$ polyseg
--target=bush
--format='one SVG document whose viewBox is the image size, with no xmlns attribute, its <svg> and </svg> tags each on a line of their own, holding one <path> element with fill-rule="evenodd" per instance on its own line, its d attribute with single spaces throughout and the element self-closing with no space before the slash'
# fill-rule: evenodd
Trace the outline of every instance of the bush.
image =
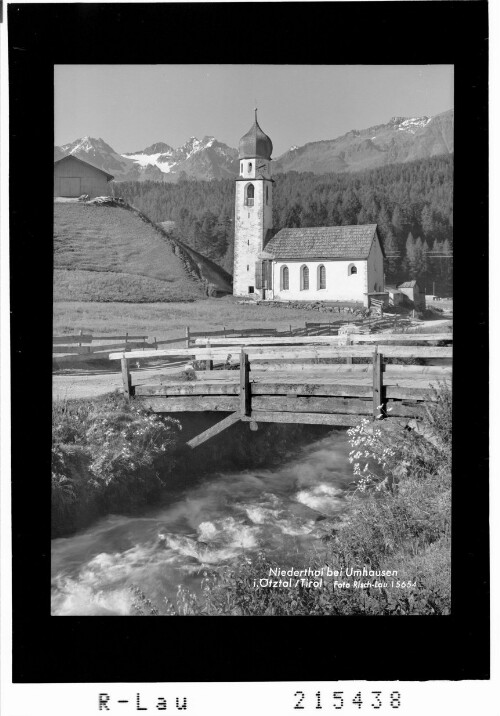
<svg viewBox="0 0 500 716">
<path fill-rule="evenodd" d="M 82 526 L 95 516 L 114 510 L 133 512 L 159 495 L 159 491 L 167 484 L 176 463 L 176 451 L 178 444 L 179 423 L 173 419 L 150 413 L 117 395 L 94 401 L 71 401 L 55 404 L 53 411 L 52 482 L 52 524 L 54 536 Z"/>
</svg>

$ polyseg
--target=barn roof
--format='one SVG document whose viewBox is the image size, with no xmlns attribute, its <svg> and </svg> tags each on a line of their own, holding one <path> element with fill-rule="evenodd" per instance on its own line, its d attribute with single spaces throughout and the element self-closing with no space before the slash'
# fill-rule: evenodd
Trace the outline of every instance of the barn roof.
<svg viewBox="0 0 500 716">
<path fill-rule="evenodd" d="M 98 171 L 102 173 L 106 176 L 108 181 L 113 180 L 114 176 L 108 173 L 102 169 L 71 154 L 69 154 L 54 162 L 54 166 L 55 166 L 71 158 L 85 165 L 90 166 Z"/>
<path fill-rule="evenodd" d="M 265 247 L 265 253 L 271 255 L 275 258 L 290 259 L 367 259 L 373 239 L 377 231 L 377 224 L 368 224 L 366 225 L 336 226 L 297 228 L 285 228 L 280 230 Z"/>
<path fill-rule="evenodd" d="M 402 288 L 413 288 L 417 285 L 417 281 L 415 280 L 412 280 L 408 281 L 398 284 L 397 288 L 399 289 Z"/>
</svg>

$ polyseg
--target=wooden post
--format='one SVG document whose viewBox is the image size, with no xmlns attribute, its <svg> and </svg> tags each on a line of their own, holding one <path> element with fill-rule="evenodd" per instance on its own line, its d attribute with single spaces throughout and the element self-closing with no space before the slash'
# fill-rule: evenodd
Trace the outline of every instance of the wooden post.
<svg viewBox="0 0 500 716">
<path fill-rule="evenodd" d="M 384 410 L 378 406 L 382 406 L 382 356 L 378 351 L 378 347 L 375 346 L 373 357 L 373 420 L 377 419 L 377 416 Z"/>
<path fill-rule="evenodd" d="M 249 369 L 248 355 L 243 347 L 240 354 L 240 416 L 245 416 L 250 415 L 250 402 Z"/>
<path fill-rule="evenodd" d="M 129 400 L 131 395 L 131 378 L 129 370 L 128 360 L 126 356 L 122 356 L 121 361 L 121 366 L 122 378 L 123 382 L 124 394 L 127 400 Z"/>
<path fill-rule="evenodd" d="M 83 332 L 82 328 L 79 332 L 80 337 L 82 334 L 83 336 Z M 82 344 L 81 342 L 77 345 L 79 345 L 80 348 Z"/>
<path fill-rule="evenodd" d="M 352 344 L 352 340 L 350 336 L 350 334 L 347 334 L 346 342 L 346 346 L 351 346 Z M 348 355 L 346 359 L 346 364 L 352 364 L 352 356 Z"/>
<path fill-rule="evenodd" d="M 211 358 L 207 358 L 205 362 L 205 370 L 211 371 L 213 368 L 213 362 Z M 210 347 L 210 342 L 209 339 L 206 343 L 206 347 L 208 350 L 211 346 Z"/>
<path fill-rule="evenodd" d="M 292 332 L 292 327 L 290 323 L 289 328 L 289 332 L 291 337 L 293 335 Z"/>
<path fill-rule="evenodd" d="M 185 347 L 188 348 L 190 347 L 190 331 L 189 326 L 186 326 L 185 331 Z"/>
</svg>

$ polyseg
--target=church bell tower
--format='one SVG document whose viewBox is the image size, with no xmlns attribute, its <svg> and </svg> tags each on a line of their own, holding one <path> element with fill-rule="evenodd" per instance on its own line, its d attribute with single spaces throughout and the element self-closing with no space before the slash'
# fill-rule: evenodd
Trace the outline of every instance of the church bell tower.
<svg viewBox="0 0 500 716">
<path fill-rule="evenodd" d="M 272 184 L 270 164 L 273 146 L 271 140 L 261 129 L 257 120 L 257 110 L 255 110 L 255 118 L 253 126 L 239 141 L 239 175 L 236 181 L 235 204 L 235 234 L 233 284 L 233 296 L 264 298 L 269 290 L 262 261 L 258 258 L 263 250 L 272 226 Z"/>
</svg>

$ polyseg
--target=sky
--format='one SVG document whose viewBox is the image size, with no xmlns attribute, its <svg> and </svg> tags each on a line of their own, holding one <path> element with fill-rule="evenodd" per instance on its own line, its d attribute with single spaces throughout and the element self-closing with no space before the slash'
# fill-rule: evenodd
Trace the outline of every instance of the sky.
<svg viewBox="0 0 500 716">
<path fill-rule="evenodd" d="M 363 129 L 388 122 L 392 116 L 431 116 L 453 108 L 453 65 L 358 65 L 354 66 L 272 65 L 55 65 L 55 144 L 61 145 L 85 136 L 100 137 L 119 153 L 132 152 L 161 141 L 178 148 L 191 137 L 213 136 L 232 147 L 237 147 L 239 139 L 252 125 L 254 108 L 257 102 L 259 125 L 273 140 L 275 158 L 294 145 L 337 137 L 352 129 Z"/>
</svg>

